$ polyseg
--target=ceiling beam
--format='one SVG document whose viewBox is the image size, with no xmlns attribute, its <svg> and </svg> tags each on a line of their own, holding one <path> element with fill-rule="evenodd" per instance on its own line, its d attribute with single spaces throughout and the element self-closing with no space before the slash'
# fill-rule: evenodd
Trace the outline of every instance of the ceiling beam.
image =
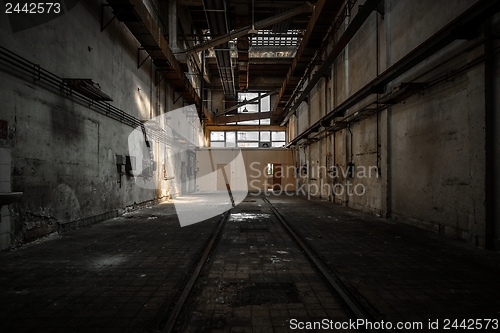
<svg viewBox="0 0 500 333">
<path fill-rule="evenodd" d="M 346 30 L 335 44 L 321 66 L 308 81 L 307 86 L 301 91 L 299 96 L 294 101 L 290 100 L 293 104 L 281 117 L 281 125 L 284 125 L 291 115 L 298 107 L 302 101 L 306 99 L 310 92 L 328 70 L 335 60 L 341 53 L 352 38 L 361 27 L 366 20 L 377 7 L 380 0 L 367 0 L 359 10 L 356 16 L 352 20 Z"/>
<path fill-rule="evenodd" d="M 272 112 L 256 112 L 254 113 L 239 113 L 235 115 L 223 116 L 225 115 L 219 116 L 214 118 L 214 124 L 218 124 L 219 125 L 229 123 L 254 120 L 266 119 L 270 118 Z"/>
<path fill-rule="evenodd" d="M 200 97 L 191 83 L 185 74 L 157 24 L 156 21 L 149 12 L 141 0 L 107 0 L 119 20 L 123 22 L 141 45 L 146 50 L 156 66 L 160 69 L 165 68 L 161 70 L 172 85 L 188 103 L 196 105 L 200 119 L 203 119 L 203 114 L 210 120 L 213 114 L 205 108 L 201 108 Z M 122 15 L 119 15 L 124 6 L 132 8 L 131 12 Z"/>
<path fill-rule="evenodd" d="M 220 116 L 224 114 L 228 113 L 241 107 L 248 104 L 256 102 L 264 98 L 278 93 L 278 91 L 276 90 L 259 96 L 242 103 L 235 105 L 217 113 L 216 116 Z"/>
<path fill-rule="evenodd" d="M 236 92 L 233 65 L 229 48 L 229 44 L 227 42 L 215 48 L 215 52 L 220 80 L 226 96 L 235 96 Z M 211 31 L 215 34 L 220 35 L 227 34 L 229 30 L 225 0 L 219 0 L 215 1 L 205 0 L 203 2 L 206 18 Z M 189 55 L 194 53 L 186 53 Z"/>
<path fill-rule="evenodd" d="M 250 131 L 254 130 L 267 131 L 285 131 L 288 129 L 285 127 L 266 125 L 208 125 L 205 127 L 207 131 Z"/>
<path fill-rule="evenodd" d="M 214 38 L 208 42 L 199 44 L 194 47 L 187 49 L 185 52 L 189 54 L 199 52 L 225 43 L 236 38 L 248 35 L 250 31 L 254 30 L 260 30 L 266 27 L 274 25 L 274 24 L 290 18 L 302 13 L 310 11 L 314 8 L 308 1 L 302 5 L 298 7 L 292 9 L 285 12 L 257 22 L 255 22 L 254 27 L 250 26 L 234 30 L 228 33 Z"/>
<path fill-rule="evenodd" d="M 177 6 L 177 12 L 178 18 L 185 36 L 191 34 L 192 34 L 191 27 L 193 26 L 191 18 L 188 11 L 182 6 Z M 202 67 L 201 61 L 198 55 L 190 55 L 191 59 L 193 60 L 197 67 L 199 73 L 203 73 L 203 77 L 208 84 L 211 80 L 211 75 L 209 71 Z M 193 47 L 195 45 L 193 40 L 185 38 L 189 47 Z"/>
<path fill-rule="evenodd" d="M 318 42 L 317 41 L 318 37 L 323 38 L 327 33 L 327 29 L 324 27 L 331 25 L 331 20 L 338 11 L 342 3 L 341 1 L 323 0 L 318 0 L 315 5 L 313 13 L 308 23 L 303 37 L 280 89 L 279 95 L 273 108 L 273 118 L 275 119 L 279 118 L 283 110 L 283 107 L 289 98 L 286 92 L 290 90 L 293 90 L 297 83 L 294 79 L 296 76 L 301 77 L 305 71 L 305 66 L 310 60 L 310 56 L 311 50 L 317 49 L 315 45 L 310 45 Z"/>
<path fill-rule="evenodd" d="M 248 90 L 249 68 L 249 39 L 247 35 L 237 38 L 237 54 L 238 52 L 237 66 L 235 78 L 237 82 L 236 85 L 240 91 Z M 236 29 L 243 28 L 249 25 L 250 7 L 249 0 L 235 0 L 234 16 L 235 14 L 234 27 Z"/>
<path fill-rule="evenodd" d="M 444 27 L 415 48 L 394 64 L 370 82 L 353 94 L 346 100 L 338 106 L 329 112 L 306 130 L 296 136 L 286 147 L 295 145 L 301 140 L 307 138 L 308 135 L 319 130 L 324 124 L 330 122 L 333 118 L 344 117 L 347 110 L 359 103 L 371 95 L 379 91 L 388 84 L 433 55 L 434 55 L 460 37 L 459 31 L 469 31 L 478 27 L 490 17 L 494 15 L 500 11 L 500 3 L 496 0 L 480 0 Z"/>
</svg>

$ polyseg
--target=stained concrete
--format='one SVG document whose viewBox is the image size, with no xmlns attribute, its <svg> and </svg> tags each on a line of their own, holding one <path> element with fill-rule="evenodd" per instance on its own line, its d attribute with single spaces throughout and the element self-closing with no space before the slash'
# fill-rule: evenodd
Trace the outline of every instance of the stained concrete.
<svg viewBox="0 0 500 333">
<path fill-rule="evenodd" d="M 11 333 L 40 332 L 161 332 L 181 286 L 189 278 L 212 231 L 216 228 L 219 217 L 181 228 L 172 203 L 164 203 L 133 211 L 98 224 L 39 240 L 10 252 L 0 253 L 0 316 L 3 331 Z M 377 321 L 427 324 L 438 319 L 441 331 L 445 320 L 500 319 L 500 290 L 498 284 L 500 269 L 500 253 L 470 247 L 465 242 L 361 212 L 326 201 L 268 193 L 267 198 L 316 254 Z M 231 212 L 231 217 L 222 230 L 215 248 L 181 314 L 178 328 L 183 332 L 211 331 L 216 332 L 290 332 L 292 319 L 307 321 L 327 319 L 342 323 L 351 318 L 337 296 L 331 291 L 269 209 L 262 196 L 251 194 Z M 283 291 L 269 296 L 258 293 L 274 287 Z M 430 331 L 425 329 L 407 329 L 400 332 Z"/>
<path fill-rule="evenodd" d="M 495 210 L 497 198 L 487 205 L 487 197 L 498 197 L 497 190 L 488 189 L 498 168 L 491 166 L 498 158 L 498 150 L 486 142 L 485 131 L 486 121 L 494 133 L 498 132 L 496 123 L 488 121 L 486 117 L 486 90 L 491 89 L 491 96 L 498 96 L 498 83 L 486 83 L 485 63 L 481 62 L 459 74 L 380 112 L 335 133 L 312 133 L 313 140 L 299 142 L 297 149 L 297 164 L 327 171 L 336 165 L 344 171 L 352 161 L 357 169 L 375 167 L 379 170 L 378 177 L 361 177 L 347 178 L 343 176 L 328 180 L 331 186 L 346 186 L 347 182 L 364 187 L 366 191 L 363 195 L 350 196 L 311 190 L 310 195 L 331 200 L 347 206 L 464 240 L 475 246 L 487 247 L 486 238 L 495 238 L 498 243 L 498 215 Z M 382 72 L 394 64 L 476 2 L 474 1 L 384 1 L 385 14 L 373 12 L 332 66 L 330 87 L 321 80 L 311 92 L 307 105 L 299 108 L 294 121 L 289 123 L 295 133 L 299 134 L 323 115 L 325 104 L 329 106 L 328 112 L 339 105 Z M 482 29 L 472 40 L 457 40 L 389 84 L 386 93 L 397 87 L 404 81 L 428 82 L 461 68 L 486 52 L 482 44 L 427 73 L 429 69 L 484 37 Z M 325 175 L 320 174 L 316 176 L 310 174 L 298 182 L 314 189 Z M 377 100 L 375 94 L 348 110 L 349 115 Z M 490 32 L 499 28 L 497 15 L 491 20 Z M 489 70 L 498 71 L 498 56 L 494 56 Z M 492 104 L 493 114 L 498 113 L 498 104 L 495 98 Z M 492 158 L 486 161 L 486 149 L 491 149 Z M 486 212 L 491 212 L 486 223 Z M 353 15 L 358 11 L 354 5 Z M 329 97 L 323 102 L 325 94 Z"/>
<path fill-rule="evenodd" d="M 129 155 L 128 138 L 133 128 L 95 111 L 89 102 L 78 102 L 71 96 L 38 80 L 32 75 L 2 64 L 0 87 L 1 110 L 0 119 L 8 122 L 8 136 L 0 140 L 0 147 L 8 148 L 12 156 L 12 164 L 9 170 L 2 169 L 2 183 L 7 178 L 12 184 L 12 190 L 25 192 L 20 202 L 9 207 L 12 223 L 8 240 L 1 248 L 5 249 L 53 232 L 67 230 L 76 225 L 83 225 L 115 216 L 117 211 L 143 202 L 156 202 L 194 189 L 182 188 L 181 182 L 186 180 L 186 170 L 195 168 L 187 153 L 180 154 L 177 164 L 170 167 L 168 176 L 164 177 L 163 168 L 166 152 L 153 142 L 153 151 L 158 160 L 156 175 L 159 179 L 157 189 L 144 189 L 135 185 L 134 178 L 124 172 L 121 178 L 116 165 L 116 155 Z M 0 13 L 0 44 L 14 53 L 13 58 L 21 57 L 62 78 L 88 78 L 99 84 L 101 91 L 114 99 L 110 104 L 142 122 L 183 106 L 183 99 L 178 99 L 168 81 L 164 80 L 158 84 L 151 59 L 137 69 L 137 51 L 140 45 L 123 24 L 115 19 L 102 33 L 100 19 L 103 8 L 105 21 L 112 18 L 108 7 L 101 7 L 101 1 L 80 1 L 69 11 L 49 22 L 20 31 L 13 31 L 6 13 Z M 142 158 L 137 155 L 137 163 L 142 163 Z"/>
</svg>

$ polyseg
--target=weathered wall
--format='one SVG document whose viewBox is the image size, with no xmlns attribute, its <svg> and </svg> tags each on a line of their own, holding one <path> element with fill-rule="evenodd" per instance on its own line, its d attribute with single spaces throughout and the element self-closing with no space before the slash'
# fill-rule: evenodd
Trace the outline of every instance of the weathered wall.
<svg viewBox="0 0 500 333">
<path fill-rule="evenodd" d="M 297 158 L 299 163 L 307 163 L 310 171 L 304 182 L 310 190 L 310 194 L 358 209 L 445 234 L 484 247 L 488 236 L 494 236 L 498 242 L 500 234 L 498 208 L 487 223 L 487 195 L 494 197 L 493 202 L 498 206 L 498 167 L 490 167 L 491 173 L 487 174 L 487 156 L 495 166 L 500 165 L 498 135 L 500 124 L 496 115 L 499 111 L 498 60 L 497 55 L 487 68 L 483 62 L 469 68 L 454 77 L 434 85 L 399 104 L 394 105 L 334 133 L 325 132 L 315 133 L 299 143 Z M 393 1 L 385 1 L 385 16 L 373 12 L 333 65 L 327 85 L 322 78 L 309 95 L 308 106 L 298 113 L 298 135 L 321 115 L 320 107 L 326 103 L 321 101 L 326 92 L 328 112 L 340 104 L 439 30 L 472 5 L 475 1 Z M 471 41 L 457 40 L 388 85 L 388 91 L 419 76 L 418 82 L 428 82 L 455 71 L 485 53 L 485 45 L 481 45 L 440 66 L 436 65 L 484 37 L 483 32 Z M 490 137 L 485 130 L 487 119 L 488 88 L 491 92 Z M 376 94 L 348 110 L 349 115 L 376 100 Z M 354 178 L 345 177 L 349 161 L 355 164 Z M 497 31 L 499 26 L 498 14 L 491 24 L 491 31 Z M 322 181 L 326 190 L 316 192 L 315 187 Z M 492 84 L 487 84 L 487 73 L 492 73 Z M 424 75 L 420 75 L 435 65 L 436 70 Z M 498 41 L 491 41 L 490 50 L 498 45 Z M 495 182 L 488 192 L 488 179 Z M 358 193 L 365 189 L 361 196 L 353 191 L 358 184 Z M 311 174 L 311 169 L 319 169 L 319 173 Z M 336 169 L 338 177 L 330 177 Z M 348 185 L 352 195 L 347 195 Z M 358 6 L 354 6 L 353 18 Z"/>
<path fill-rule="evenodd" d="M 171 180 L 164 180 L 161 163 L 155 172 L 159 180 L 157 189 L 144 189 L 137 186 L 133 177 L 123 174 L 120 185 L 115 154 L 128 155 L 127 139 L 133 128 L 98 113 L 84 104 L 75 102 L 72 98 L 57 90 L 49 89 L 29 75 L 22 75 L 18 70 L 2 66 L 0 73 L 0 99 L 2 103 L 0 118 L 8 122 L 9 138 L 0 140 L 0 146 L 10 149 L 12 164 L 8 177 L 12 182 L 12 190 L 25 192 L 20 202 L 10 206 L 11 221 L 9 230 L 13 244 L 76 225 L 74 221 L 83 221 L 87 224 L 116 214 L 118 210 L 128 206 L 180 194 L 181 166 L 172 169 Z M 141 120 L 146 120 L 182 106 L 182 99 L 173 104 L 173 91 L 166 80 L 155 86 L 154 68 L 150 60 L 146 61 L 141 68 L 137 69 L 137 48 L 141 46 L 123 24 L 115 20 L 101 33 L 100 29 L 101 1 L 81 1 L 69 12 L 51 21 L 14 33 L 5 14 L 0 13 L 0 44 L 16 54 L 63 78 L 89 78 L 100 84 L 102 91 L 113 98 L 112 105 Z M 165 152 L 160 152 L 157 145 L 153 145 L 154 154 L 162 159 Z M 2 250 L 11 245 L 3 243 Z M 188 156 L 182 158 L 188 162 Z"/>
<path fill-rule="evenodd" d="M 239 182 L 242 172 L 240 168 L 244 168 L 246 174 L 246 178 L 244 184 L 248 191 L 257 192 L 264 192 L 271 188 L 272 182 L 267 174 L 267 166 L 269 163 L 274 164 L 280 164 L 282 169 L 280 174 L 281 182 L 281 192 L 287 191 L 294 195 L 296 188 L 296 183 L 295 174 L 296 170 L 293 158 L 293 152 L 287 149 L 273 148 L 260 149 L 252 148 L 231 149 L 227 148 L 211 148 L 197 151 L 197 163 L 198 167 L 197 182 L 197 189 L 203 192 L 217 190 L 217 177 L 202 177 L 204 176 L 217 173 L 217 166 L 224 165 L 230 165 L 227 168 L 227 177 L 232 187 Z M 240 153 L 243 160 L 243 164 L 239 165 L 233 162 Z"/>
</svg>

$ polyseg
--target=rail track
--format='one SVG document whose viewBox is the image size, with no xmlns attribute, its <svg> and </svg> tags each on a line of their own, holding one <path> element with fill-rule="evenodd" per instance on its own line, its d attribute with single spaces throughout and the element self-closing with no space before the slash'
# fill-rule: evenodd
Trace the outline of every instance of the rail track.
<svg viewBox="0 0 500 333">
<path fill-rule="evenodd" d="M 258 207 L 267 207 L 272 214 L 268 214 L 279 221 L 279 226 L 286 231 L 288 237 L 290 237 L 319 275 L 334 297 L 342 306 L 348 317 L 354 320 L 359 319 L 372 322 L 377 321 L 372 311 L 364 305 L 362 301 L 357 298 L 334 272 L 328 266 L 301 235 L 295 231 L 289 222 L 283 217 L 275 206 L 265 197 L 256 197 L 254 201 L 258 201 L 264 203 Z M 185 309 L 187 300 L 192 296 L 194 287 L 200 279 L 200 274 L 204 270 L 210 270 L 207 264 L 213 258 L 217 251 L 219 241 L 224 233 L 226 225 L 234 213 L 232 209 L 225 213 L 221 216 L 214 231 L 208 240 L 197 261 L 193 266 L 192 273 L 184 280 L 186 281 L 179 291 L 173 305 L 163 314 L 161 322 L 154 331 L 164 333 L 179 332 L 183 332 L 179 319 L 181 314 Z M 385 330 L 365 329 L 360 331 L 373 333 L 378 332 L 388 332 Z M 392 330 L 390 332 L 396 332 L 398 331 Z"/>
</svg>

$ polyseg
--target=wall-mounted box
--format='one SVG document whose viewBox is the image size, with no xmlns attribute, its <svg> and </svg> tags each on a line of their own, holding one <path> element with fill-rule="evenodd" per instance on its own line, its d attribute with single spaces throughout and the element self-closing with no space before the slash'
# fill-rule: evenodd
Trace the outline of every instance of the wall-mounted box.
<svg viewBox="0 0 500 333">
<path fill-rule="evenodd" d="M 126 163 L 126 159 L 124 155 L 118 155 L 117 153 L 116 158 L 116 165 L 125 165 Z"/>
</svg>

